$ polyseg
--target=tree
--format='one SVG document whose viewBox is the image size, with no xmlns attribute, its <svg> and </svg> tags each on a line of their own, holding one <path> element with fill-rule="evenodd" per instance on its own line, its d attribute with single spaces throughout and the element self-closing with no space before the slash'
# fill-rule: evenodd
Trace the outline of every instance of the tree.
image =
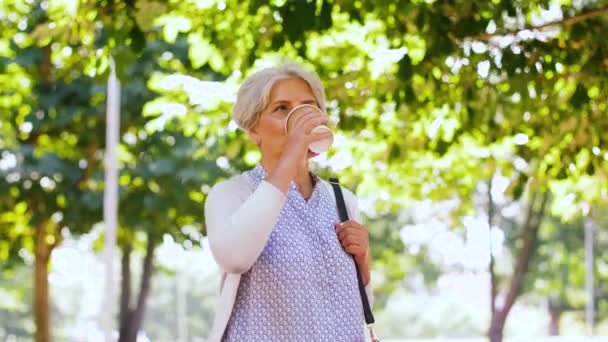
<svg viewBox="0 0 608 342">
<path fill-rule="evenodd" d="M 89 225 L 66 214 L 92 212 L 85 218 L 98 221 L 100 200 L 104 87 L 110 55 L 116 60 L 123 86 L 121 205 L 121 226 L 123 258 L 140 243 L 138 232 L 149 234 L 140 247 L 150 252 L 145 289 L 153 272 L 154 242 L 167 232 L 181 240 L 179 229 L 185 222 L 203 224 L 198 212 L 206 194 L 203 188 L 230 174 L 247 169 L 259 159 L 241 132 L 231 125 L 228 104 L 236 86 L 250 72 L 286 57 L 317 70 L 326 85 L 332 122 L 337 124 L 336 148 L 327 162 L 365 200 L 378 203 L 371 216 L 390 215 L 416 199 L 460 199 L 452 221 L 475 210 L 474 196 L 480 183 L 490 182 L 499 171 L 512 182 L 506 194 L 518 200 L 526 193 L 530 216 L 517 230 L 527 252 L 518 254 L 517 266 L 509 286 L 507 305 L 492 320 L 492 341 L 499 341 L 509 309 L 521 292 L 541 222 L 539 213 L 550 210 L 553 215 L 567 219 L 607 199 L 606 110 L 606 42 L 603 38 L 608 10 L 601 1 L 590 1 L 581 6 L 564 1 L 498 2 L 476 1 L 395 2 L 359 1 L 281 1 L 169 2 L 142 0 L 123 2 L 83 1 L 70 5 L 54 2 L 30 4 L 19 1 L 3 1 L 2 12 L 15 14 L 1 17 L 0 74 L 7 85 L 0 100 L 3 160 L 15 160 L 30 168 L 15 181 L 15 166 L 2 171 L 0 199 L 3 223 L 12 227 L 2 241 L 25 241 L 21 235 L 59 241 L 59 227 L 75 221 L 83 232 Z M 55 183 L 54 198 L 32 185 L 46 177 Z M 2 243 L 3 255 L 12 255 L 23 246 L 35 251 L 34 245 Z M 62 224 L 40 225 L 61 210 Z M 141 305 L 134 310 L 142 318 L 147 291 L 140 291 Z M 400 254 L 403 248 L 393 240 L 384 247 Z M 40 221 L 30 218 L 32 211 L 40 215 Z M 193 156 L 173 155 L 174 149 Z M 551 193 L 550 209 L 544 202 Z M 66 173 L 61 181 L 51 177 Z M 140 327 L 135 322 L 129 336 Z M 40 178 L 31 179 L 33 169 Z"/>
<path fill-rule="evenodd" d="M 10 161 L 0 174 L 0 187 L 4 189 L 1 210 L 8 226 L 8 254 L 13 262 L 18 259 L 16 252 L 22 249 L 28 250 L 35 256 L 34 301 L 37 342 L 51 340 L 48 288 L 48 264 L 52 250 L 61 240 L 61 231 L 66 228 L 75 233 L 84 231 L 100 217 L 100 193 L 95 185 L 98 180 L 92 172 L 95 162 L 95 141 L 100 141 L 94 128 L 99 117 L 99 102 L 95 100 L 95 94 L 99 93 L 91 79 L 81 74 L 73 75 L 69 68 L 81 68 L 87 61 L 72 55 L 67 53 L 68 38 L 51 47 L 49 38 L 32 29 L 48 19 L 41 7 L 23 4 L 3 3 L 3 11 L 19 14 L 20 28 L 3 19 L 3 46 L 2 69 L 5 87 L 3 91 L 2 125 L 5 131 L 0 148 L 3 159 Z M 54 8 L 49 14 L 55 16 L 60 9 Z M 57 68 L 57 64 L 64 64 L 67 68 Z M 29 18 L 25 13 L 33 13 Z"/>
<path fill-rule="evenodd" d="M 100 33 L 94 20 L 112 23 L 115 13 L 110 13 L 111 7 L 89 2 L 77 9 L 56 4 L 9 2 L 3 4 L 2 10 L 16 16 L 3 20 L 5 38 L 3 42 L 3 76 L 8 86 L 3 94 L 3 111 L 2 126 L 8 133 L 2 143 L 2 157 L 9 162 L 2 170 L 1 188 L 8 190 L 2 198 L 4 217 L 3 223 L 10 227 L 7 233 L 9 242 L 3 251 L 14 262 L 19 259 L 16 252 L 28 247 L 35 256 L 35 305 L 36 341 L 47 341 L 51 340 L 48 289 L 48 264 L 52 250 L 61 240 L 61 229 L 69 229 L 76 234 L 83 232 L 100 219 L 102 181 L 100 166 L 103 137 L 104 74 L 107 70 L 109 52 L 103 53 L 103 39 L 114 43 L 124 37 L 118 27 L 107 24 Z M 129 57 L 128 50 L 114 49 L 113 53 L 123 53 L 122 63 Z M 10 25 L 10 21 L 18 21 L 20 25 Z M 81 30 L 72 30 L 74 22 Z"/>
</svg>

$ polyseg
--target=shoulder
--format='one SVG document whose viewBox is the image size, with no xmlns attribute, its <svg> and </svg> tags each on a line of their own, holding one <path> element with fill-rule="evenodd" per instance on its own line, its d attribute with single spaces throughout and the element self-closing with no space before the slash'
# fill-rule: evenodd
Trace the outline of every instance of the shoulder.
<svg viewBox="0 0 608 342">
<path fill-rule="evenodd" d="M 250 192 L 248 181 L 246 173 L 241 173 L 230 178 L 220 181 L 213 186 L 209 192 L 207 196 L 207 202 L 211 201 L 220 200 L 227 198 L 231 199 L 240 198 L 246 198 L 248 193 Z"/>
<path fill-rule="evenodd" d="M 341 185 L 340 186 L 340 187 L 342 191 L 344 199 L 346 203 L 349 208 L 353 208 L 357 207 L 357 201 L 358 203 L 357 197 L 353 192 Z M 321 182 L 323 182 L 328 191 L 329 191 L 334 199 L 335 199 L 335 195 L 333 186 L 332 185 L 329 181 L 322 179 L 321 178 Z"/>
<path fill-rule="evenodd" d="M 350 219 L 357 221 L 360 221 L 360 212 L 358 206 L 358 200 L 355 194 L 351 191 L 340 185 L 343 195 L 344 199 Z M 335 203 L 336 199 L 332 184 L 325 180 L 321 180 L 325 185 L 331 195 L 332 199 Z"/>
<path fill-rule="evenodd" d="M 351 191 L 343 186 L 341 186 L 346 201 L 350 201 L 356 203 L 357 199 L 357 196 Z"/>
</svg>

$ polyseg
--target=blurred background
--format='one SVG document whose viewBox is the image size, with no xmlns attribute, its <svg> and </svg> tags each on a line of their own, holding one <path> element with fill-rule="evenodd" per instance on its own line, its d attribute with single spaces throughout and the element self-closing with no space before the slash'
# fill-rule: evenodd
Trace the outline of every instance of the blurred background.
<svg viewBox="0 0 608 342">
<path fill-rule="evenodd" d="M 337 128 L 334 148 L 314 161 L 315 170 L 324 177 L 335 175 L 357 195 L 372 240 L 376 327 L 384 341 L 487 341 L 550 342 L 608 341 L 608 15 L 607 0 L 488 1 L 484 0 L 273 0 L 97 0 L 1 0 L 0 5 L 0 341 L 104 341 L 104 330 L 118 341 L 203 341 L 210 328 L 219 285 L 219 272 L 210 253 L 204 222 L 204 202 L 211 185 L 254 166 L 261 157 L 230 117 L 238 85 L 254 70 L 292 60 L 318 73 L 327 88 L 328 114 Z M 113 171 L 117 169 L 118 192 L 112 197 Z"/>
</svg>

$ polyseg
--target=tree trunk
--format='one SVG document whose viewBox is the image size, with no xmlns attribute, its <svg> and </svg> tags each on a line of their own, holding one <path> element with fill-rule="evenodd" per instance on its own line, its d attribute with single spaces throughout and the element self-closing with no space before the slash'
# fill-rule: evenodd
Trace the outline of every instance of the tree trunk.
<svg viewBox="0 0 608 342">
<path fill-rule="evenodd" d="M 495 313 L 491 322 L 491 323 L 489 331 L 489 336 L 490 342 L 502 342 L 503 338 L 504 325 L 506 320 L 505 318 L 500 317 L 502 314 L 502 312 L 495 312 Z"/>
<path fill-rule="evenodd" d="M 560 327 L 559 325 L 562 312 L 563 311 L 558 308 L 552 308 L 554 309 L 550 309 L 550 319 L 548 331 L 549 336 L 559 336 L 560 332 Z"/>
<path fill-rule="evenodd" d="M 496 309 L 497 285 L 495 271 L 495 262 L 494 257 L 492 253 L 493 246 L 492 235 L 492 231 L 494 211 L 494 205 L 492 195 L 492 177 L 488 183 L 488 216 L 489 250 L 490 263 L 489 264 L 490 286 L 490 313 L 491 321 L 495 319 Z"/>
<path fill-rule="evenodd" d="M 35 281 L 34 286 L 35 290 L 34 297 L 34 317 L 36 329 L 35 334 L 35 342 L 50 342 L 52 338 L 50 330 L 49 288 L 48 279 L 48 265 L 53 245 L 49 245 L 46 240 L 47 232 L 47 226 L 45 221 L 37 227 L 36 234 L 35 259 Z"/>
<path fill-rule="evenodd" d="M 538 236 L 538 231 L 543 218 L 546 204 L 548 197 L 547 193 L 542 193 L 542 198 L 538 209 L 535 208 L 538 194 L 534 193 L 530 203 L 523 228 L 522 241 L 522 247 L 517 256 L 516 263 L 504 304 L 500 310 L 497 310 L 494 316 L 491 320 L 490 327 L 488 334 L 491 342 L 502 342 L 503 338 L 503 332 L 507 317 L 521 291 L 528 269 L 530 260 L 533 254 Z"/>
<path fill-rule="evenodd" d="M 131 315 L 130 303 L 131 299 L 131 272 L 130 265 L 132 246 L 130 242 L 124 246 L 121 263 L 121 291 L 120 302 L 119 325 L 120 328 L 119 333 L 120 336 L 126 335 Z"/>
<path fill-rule="evenodd" d="M 176 275 L 176 309 L 177 317 L 176 315 L 177 327 L 177 342 L 188 342 L 188 331 L 187 308 L 187 280 L 186 275 L 183 271 L 179 270 Z"/>
<path fill-rule="evenodd" d="M 156 246 L 156 242 L 149 234 L 146 250 L 146 254 L 144 258 L 143 269 L 138 299 L 136 308 L 133 310 L 128 310 L 128 316 L 124 331 L 121 331 L 119 338 L 119 342 L 136 342 L 137 335 L 142 326 L 147 298 L 149 294 L 151 286 L 151 278 L 153 271 L 153 257 Z"/>
<path fill-rule="evenodd" d="M 35 334 L 35 342 L 48 342 L 52 340 L 50 329 L 50 312 L 49 299 L 48 266 L 52 249 L 56 246 L 58 241 L 56 241 L 51 244 L 47 243 L 47 234 L 48 222 L 44 221 L 36 227 L 35 250 L 35 265 L 34 269 L 35 273 L 34 288 L 34 320 L 36 329 Z M 41 60 L 38 69 L 40 84 L 47 89 L 51 89 L 53 66 L 51 62 L 51 46 L 48 44 L 41 48 Z M 35 142 L 37 138 L 38 134 L 31 134 L 26 141 Z M 36 201 L 32 200 L 32 208 L 36 208 Z"/>
</svg>

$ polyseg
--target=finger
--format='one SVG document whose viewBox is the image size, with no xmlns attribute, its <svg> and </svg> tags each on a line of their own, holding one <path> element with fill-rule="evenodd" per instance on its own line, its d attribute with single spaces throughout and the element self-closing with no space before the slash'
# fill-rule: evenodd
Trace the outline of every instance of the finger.
<svg viewBox="0 0 608 342">
<path fill-rule="evenodd" d="M 352 235 L 348 235 L 340 241 L 343 246 L 346 246 L 351 244 L 362 245 L 360 246 L 365 245 L 365 240 L 362 238 L 358 236 Z"/>
<path fill-rule="evenodd" d="M 336 232 L 338 233 L 344 230 L 345 229 L 350 228 L 367 232 L 367 230 L 360 224 L 355 221 L 349 221 L 351 220 L 340 223 L 338 223 L 334 226 L 336 226 Z"/>
<path fill-rule="evenodd" d="M 292 120 L 295 120 L 293 124 L 293 127 L 299 127 L 304 123 L 311 119 L 312 118 L 314 118 L 314 112 L 310 111 L 308 111 L 299 115 L 295 115 L 297 116 Z"/>
<path fill-rule="evenodd" d="M 344 222 L 342 222 L 342 225 L 354 227 L 363 227 L 360 223 L 354 220 L 348 220 Z"/>
<path fill-rule="evenodd" d="M 306 119 L 317 121 L 317 125 L 318 124 L 324 123 L 328 121 L 328 117 L 326 114 L 317 112 L 313 112 L 302 116 Z M 305 121 L 308 123 L 309 123 L 309 121 Z"/>
<path fill-rule="evenodd" d="M 335 226 L 334 224 L 336 231 L 336 233 L 339 233 L 342 229 L 343 231 L 344 227 L 343 223 L 337 222 L 339 223 L 335 223 Z"/>
<path fill-rule="evenodd" d="M 302 115 L 298 115 L 293 118 L 289 118 L 288 121 L 293 121 L 293 124 L 291 124 L 291 128 L 289 128 L 288 132 L 289 134 L 293 134 L 294 132 L 299 133 L 307 133 L 303 127 L 307 124 L 306 123 L 312 119 L 314 119 L 313 115 L 310 115 L 304 114 Z"/>
<path fill-rule="evenodd" d="M 312 112 L 307 112 L 297 116 L 293 126 L 298 128 L 302 130 L 307 133 L 313 128 L 324 122 L 324 118 L 327 118 L 327 116 L 318 112 L 314 111 Z M 316 122 L 321 122 L 319 123 L 313 124 Z"/>
<path fill-rule="evenodd" d="M 359 255 L 363 255 L 365 252 L 364 248 L 361 246 L 353 244 L 352 244 L 345 247 L 345 251 L 349 254 L 354 255 L 352 256 Z"/>
<path fill-rule="evenodd" d="M 309 144 L 316 141 L 320 141 L 325 139 L 329 139 L 333 136 L 331 132 L 329 131 L 324 131 L 322 132 L 316 133 L 312 133 L 307 139 L 307 140 Z"/>
<path fill-rule="evenodd" d="M 326 124 L 328 120 L 325 118 L 316 116 L 312 118 L 302 125 L 302 130 L 308 134 L 315 128 L 315 127 Z"/>
<path fill-rule="evenodd" d="M 357 230 L 353 228 L 345 228 L 338 232 L 338 239 L 341 241 L 348 236 L 351 235 L 357 236 L 357 235 L 361 233 Z"/>
<path fill-rule="evenodd" d="M 342 242 L 342 241 L 347 235 L 347 233 L 345 229 L 340 230 L 337 234 L 338 240 Z"/>
<path fill-rule="evenodd" d="M 360 223 L 354 220 L 345 220 L 347 221 L 339 222 L 337 223 L 344 226 L 363 226 Z"/>
<path fill-rule="evenodd" d="M 363 246 L 367 248 L 369 245 L 369 240 L 367 236 L 355 235 L 351 234 L 344 237 L 339 241 L 342 246 L 346 246 L 352 244 L 356 244 L 360 246 Z"/>
<path fill-rule="evenodd" d="M 336 226 L 336 233 L 338 233 L 338 234 L 344 230 L 345 229 L 349 227 L 343 223 L 337 223 Z"/>
<path fill-rule="evenodd" d="M 358 225 L 344 225 L 340 230 L 340 232 L 347 230 L 352 232 L 353 234 L 362 235 L 366 235 L 368 234 L 366 229 L 362 226 Z"/>
</svg>

